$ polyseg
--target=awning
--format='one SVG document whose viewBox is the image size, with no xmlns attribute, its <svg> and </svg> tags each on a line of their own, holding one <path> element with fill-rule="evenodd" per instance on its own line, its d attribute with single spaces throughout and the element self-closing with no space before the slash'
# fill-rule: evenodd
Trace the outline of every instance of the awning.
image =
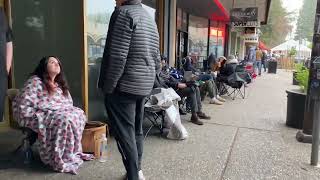
<svg viewBox="0 0 320 180">
<path fill-rule="evenodd" d="M 258 44 L 259 49 L 264 50 L 270 51 L 268 50 L 270 50 L 263 42 L 259 41 L 259 46 Z"/>
<path fill-rule="evenodd" d="M 177 6 L 178 8 L 182 8 L 183 10 L 184 11 L 193 15 L 203 17 L 211 20 L 228 22 L 229 20 L 229 13 L 228 11 L 219 0 L 177 0 Z"/>
</svg>

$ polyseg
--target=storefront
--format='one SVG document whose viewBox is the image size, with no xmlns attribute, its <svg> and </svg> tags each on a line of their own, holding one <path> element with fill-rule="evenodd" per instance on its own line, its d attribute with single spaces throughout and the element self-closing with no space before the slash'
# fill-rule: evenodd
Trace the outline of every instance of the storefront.
<svg viewBox="0 0 320 180">
<path fill-rule="evenodd" d="M 29 75 L 34 69 L 41 58 L 47 55 L 55 55 L 59 57 L 62 62 L 63 66 L 70 88 L 71 93 L 74 101 L 74 105 L 84 109 L 90 120 L 106 121 L 106 114 L 102 95 L 97 88 L 97 81 L 106 38 L 108 30 L 109 20 L 112 13 L 115 7 L 115 1 L 97 0 L 68 1 L 62 0 L 0 0 L 0 3 L 4 2 L 7 6 L 8 19 L 12 23 L 12 27 L 14 35 L 14 59 L 12 71 L 10 78 L 9 87 L 14 88 L 21 88 Z M 193 56 L 195 60 L 205 59 L 211 52 L 217 56 L 224 55 L 226 50 L 227 22 L 228 17 L 222 13 L 215 1 L 208 0 L 198 3 L 194 1 L 190 0 L 185 4 L 185 0 L 142 0 L 143 6 L 150 15 L 157 22 L 160 36 L 160 49 L 163 54 L 169 57 L 170 64 L 175 67 L 177 58 L 182 58 L 188 55 Z M 4 123 L 0 123 L 0 126 L 8 126 L 9 118 L 13 122 L 9 115 L 9 104 L 6 105 L 7 111 Z M 210 3 L 209 9 L 204 13 L 203 9 L 207 9 L 208 3 Z M 194 11 L 193 7 L 200 7 Z"/>
</svg>

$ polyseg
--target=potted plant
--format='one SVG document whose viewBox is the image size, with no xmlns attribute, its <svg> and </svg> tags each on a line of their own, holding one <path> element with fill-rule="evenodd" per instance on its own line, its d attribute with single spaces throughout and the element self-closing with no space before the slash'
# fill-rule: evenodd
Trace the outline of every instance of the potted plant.
<svg viewBox="0 0 320 180">
<path fill-rule="evenodd" d="M 295 63 L 294 66 L 295 68 L 293 72 L 293 77 L 292 84 L 295 85 L 299 85 L 299 84 L 296 78 L 297 72 L 301 72 L 303 67 L 305 67 L 300 63 Z"/>
<path fill-rule="evenodd" d="M 306 96 L 306 92 L 308 88 L 308 84 L 309 70 L 302 65 L 297 65 L 296 67 L 296 71 L 295 78 L 297 81 L 300 88 L 296 89 L 289 90 L 285 91 L 287 92 L 288 101 L 287 99 L 287 114 L 286 125 L 294 128 L 301 129 L 302 129 L 303 125 L 304 115 Z"/>
</svg>

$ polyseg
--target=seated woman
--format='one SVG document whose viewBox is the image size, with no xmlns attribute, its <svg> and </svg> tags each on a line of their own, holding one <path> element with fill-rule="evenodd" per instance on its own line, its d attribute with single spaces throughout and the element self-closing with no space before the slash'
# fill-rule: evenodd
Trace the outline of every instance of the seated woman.
<svg viewBox="0 0 320 180">
<path fill-rule="evenodd" d="M 217 81 L 222 82 L 227 82 L 227 78 L 235 72 L 236 68 L 237 65 L 239 64 L 237 59 L 232 55 L 231 56 L 230 55 L 226 61 L 225 60 L 225 65 L 222 61 L 219 73 L 217 79 Z"/>
<path fill-rule="evenodd" d="M 92 155 L 82 153 L 82 143 L 81 145 L 82 134 L 87 120 L 84 112 L 80 109 L 73 106 L 73 102 L 69 92 L 69 88 L 65 79 L 61 63 L 56 57 L 52 56 L 41 58 L 40 62 L 25 84 L 21 91 L 13 101 L 13 113 L 15 118 L 21 126 L 29 128 L 38 133 L 39 149 L 40 159 L 46 164 L 51 166 L 55 171 L 76 174 L 79 167 L 83 162 L 83 160 L 89 160 L 94 159 Z"/>
</svg>

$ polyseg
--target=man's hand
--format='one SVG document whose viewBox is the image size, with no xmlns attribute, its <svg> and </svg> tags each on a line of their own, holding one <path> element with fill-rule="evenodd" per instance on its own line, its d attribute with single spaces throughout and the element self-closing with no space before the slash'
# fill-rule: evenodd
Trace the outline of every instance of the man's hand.
<svg viewBox="0 0 320 180">
<path fill-rule="evenodd" d="M 188 86 L 184 83 L 179 83 L 178 86 L 179 89 L 183 89 L 187 87 Z"/>
</svg>

